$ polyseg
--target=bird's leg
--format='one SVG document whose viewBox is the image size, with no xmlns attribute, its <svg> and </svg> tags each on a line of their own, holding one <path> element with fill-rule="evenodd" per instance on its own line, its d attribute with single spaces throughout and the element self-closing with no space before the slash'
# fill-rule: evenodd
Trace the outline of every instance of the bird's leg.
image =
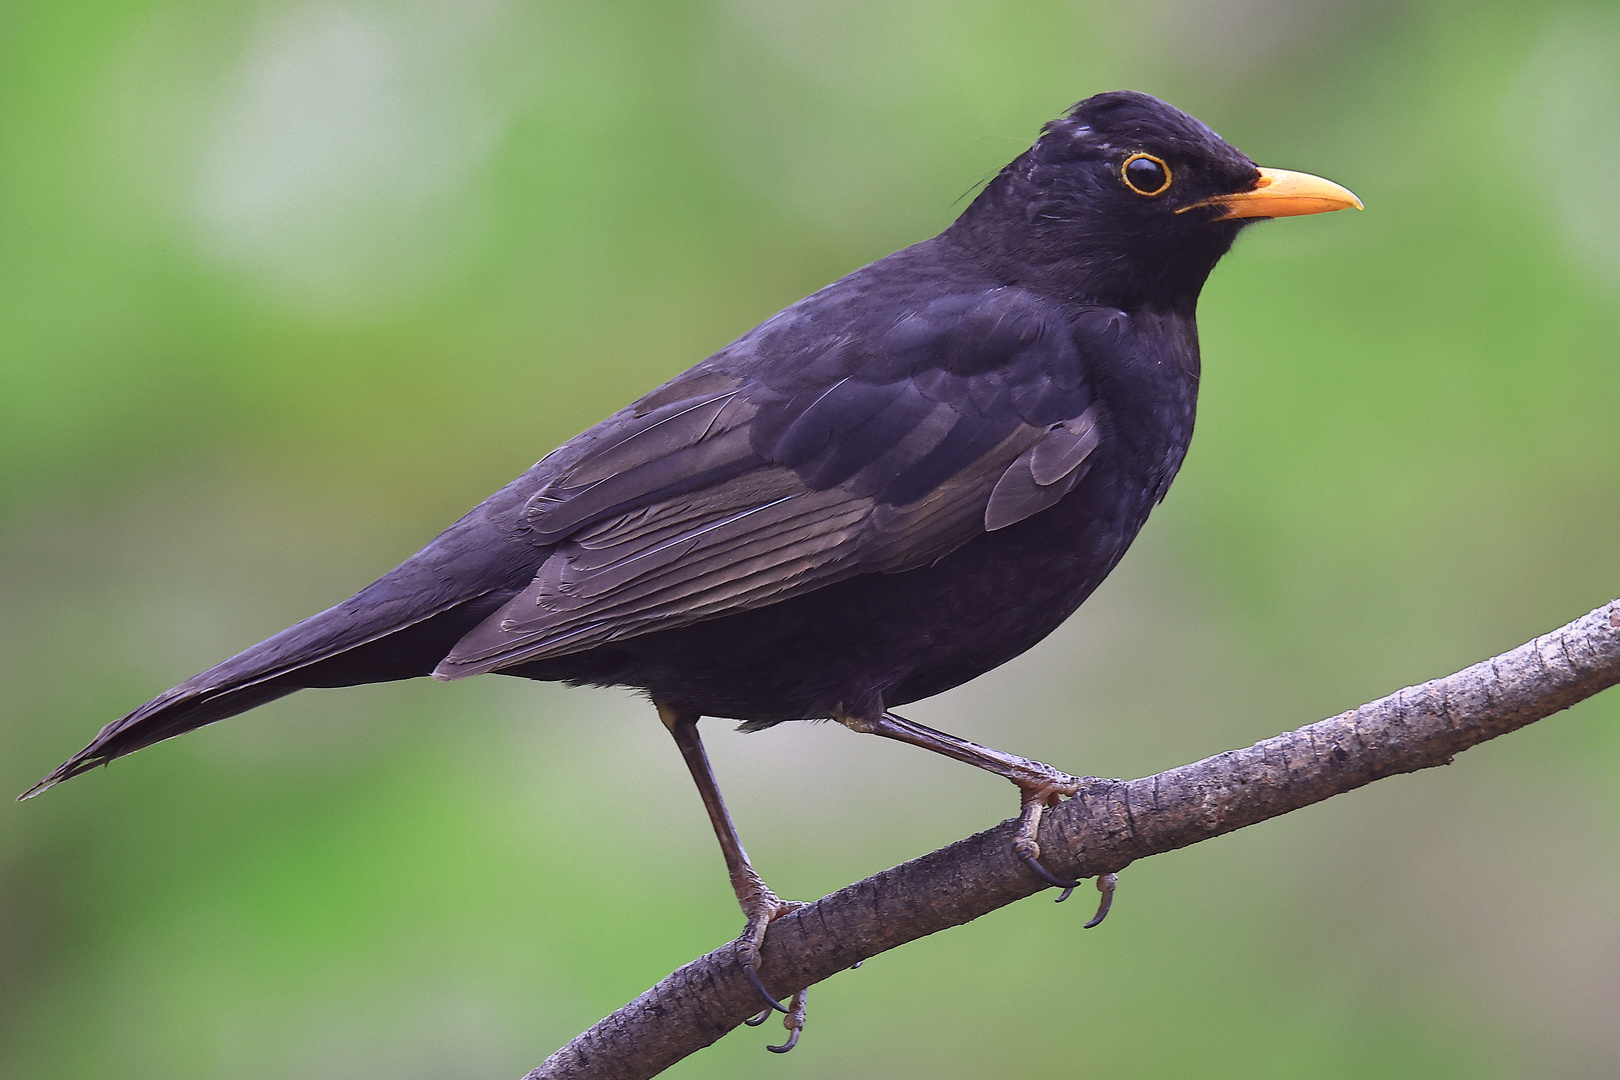
<svg viewBox="0 0 1620 1080">
<path fill-rule="evenodd" d="M 769 1008 L 788 1014 L 784 1021 L 792 1034 L 786 1048 L 790 1049 L 803 1022 L 803 993 L 795 997 L 792 1008 L 782 1006 L 764 985 L 757 972 L 761 945 L 770 922 L 801 905 L 780 898 L 768 887 L 751 866 L 718 787 L 697 730 L 698 716 L 658 704 L 660 718 L 673 736 L 692 775 L 710 818 L 723 854 L 732 886 L 746 919 L 745 930 L 737 940 L 735 954 L 751 984 Z M 797 1027 L 790 1023 L 796 1010 L 799 1017 Z"/>
<path fill-rule="evenodd" d="M 1038 829 L 1044 809 L 1078 793 L 1092 778 L 1075 777 L 1045 764 L 1006 753 L 913 722 L 888 711 L 874 719 L 839 716 L 840 722 L 853 730 L 873 734 L 918 746 L 1004 777 L 1018 787 L 1021 795 L 1021 810 L 1013 843 L 1014 852 L 1042 879 L 1063 890 L 1058 901 L 1066 899 L 1080 882 L 1056 876 L 1039 862 Z M 1117 878 L 1113 873 L 1098 877 L 1097 886 L 1103 895 L 1097 914 L 1086 925 L 1087 929 L 1100 923 L 1109 910 Z"/>
</svg>

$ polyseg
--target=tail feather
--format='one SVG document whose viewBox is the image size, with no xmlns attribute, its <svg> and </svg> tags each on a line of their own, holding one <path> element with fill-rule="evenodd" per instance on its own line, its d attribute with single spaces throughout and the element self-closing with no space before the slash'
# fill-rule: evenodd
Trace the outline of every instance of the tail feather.
<svg viewBox="0 0 1620 1080">
<path fill-rule="evenodd" d="M 526 538 L 521 511 L 537 482 L 532 469 L 476 507 L 411 558 L 343 603 L 305 620 L 173 688 L 104 728 L 90 744 L 19 797 L 27 799 L 62 781 L 134 751 L 308 687 L 332 687 L 429 675 L 457 640 L 527 585 L 543 555 Z"/>
<path fill-rule="evenodd" d="M 309 687 L 332 687 L 426 676 L 464 633 L 505 602 L 514 590 L 500 589 L 427 614 L 402 625 L 391 620 L 376 627 L 377 606 L 363 602 L 370 588 L 345 603 L 306 620 L 175 687 L 101 729 L 92 742 L 17 798 L 21 802 L 56 784 L 145 747 Z"/>
<path fill-rule="evenodd" d="M 123 717 L 104 726 L 91 743 L 19 796 L 18 801 L 30 799 L 56 784 L 152 744 L 247 710 L 291 693 L 301 688 L 298 684 L 284 680 L 239 687 L 210 694 L 200 690 L 188 690 L 189 683 L 174 688 Z"/>
</svg>

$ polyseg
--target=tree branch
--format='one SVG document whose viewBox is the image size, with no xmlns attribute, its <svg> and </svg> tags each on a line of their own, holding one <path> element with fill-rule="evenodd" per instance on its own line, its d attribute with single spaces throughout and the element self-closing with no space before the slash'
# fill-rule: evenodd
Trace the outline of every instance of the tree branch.
<svg viewBox="0 0 1620 1080">
<path fill-rule="evenodd" d="M 1135 860 L 1189 845 L 1275 817 L 1389 776 L 1450 763 L 1454 754 L 1548 716 L 1620 682 L 1620 599 L 1495 658 L 1248 747 L 1132 781 L 1099 781 L 1045 816 L 1039 836 L 1043 862 L 1058 874 L 1080 879 L 1120 870 Z M 1009 822 L 841 889 L 774 921 L 765 940 L 760 971 L 766 984 L 783 993 L 824 980 L 859 961 L 937 931 L 956 926 L 1046 888 L 1012 853 L 1013 820 Z M 645 1080 L 732 1030 L 761 1007 L 727 945 L 682 967 L 554 1053 L 524 1080 Z"/>
</svg>

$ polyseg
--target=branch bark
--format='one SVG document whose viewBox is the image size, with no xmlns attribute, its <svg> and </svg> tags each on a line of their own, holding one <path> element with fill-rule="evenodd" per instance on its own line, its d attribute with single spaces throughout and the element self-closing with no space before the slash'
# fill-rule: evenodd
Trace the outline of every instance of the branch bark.
<svg viewBox="0 0 1620 1080">
<path fill-rule="evenodd" d="M 1120 870 L 1135 860 L 1187 846 L 1310 805 L 1384 777 L 1450 763 L 1455 753 L 1532 723 L 1620 682 L 1620 599 L 1490 660 L 1259 743 L 1134 781 L 1099 781 L 1044 817 L 1039 835 L 1043 862 L 1058 874 L 1080 879 Z M 848 886 L 775 921 L 766 936 L 760 972 L 766 984 L 782 993 L 815 984 L 871 956 L 956 925 L 1047 888 L 1012 853 L 1013 820 L 1009 822 Z M 645 1080 L 727 1033 L 759 1010 L 759 1002 L 727 945 L 692 961 L 555 1052 L 524 1080 Z"/>
</svg>

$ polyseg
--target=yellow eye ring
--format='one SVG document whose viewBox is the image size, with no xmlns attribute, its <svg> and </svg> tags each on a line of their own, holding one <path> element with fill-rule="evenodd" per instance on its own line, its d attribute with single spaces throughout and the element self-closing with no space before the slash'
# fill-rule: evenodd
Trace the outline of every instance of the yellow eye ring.
<svg viewBox="0 0 1620 1080">
<path fill-rule="evenodd" d="M 1169 166 L 1161 159 L 1153 155 L 1137 152 L 1128 156 L 1121 165 L 1120 174 L 1122 182 L 1134 192 L 1145 197 L 1155 197 L 1164 193 L 1172 184 L 1172 175 Z"/>
</svg>

